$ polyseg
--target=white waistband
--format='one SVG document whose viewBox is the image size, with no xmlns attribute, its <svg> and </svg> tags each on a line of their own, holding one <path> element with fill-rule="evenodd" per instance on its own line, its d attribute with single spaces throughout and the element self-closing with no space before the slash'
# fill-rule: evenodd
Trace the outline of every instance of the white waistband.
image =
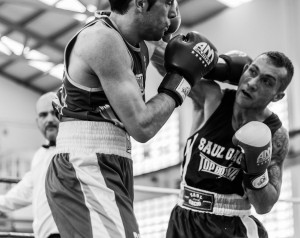
<svg viewBox="0 0 300 238">
<path fill-rule="evenodd" d="M 181 190 L 178 201 L 178 205 L 185 209 L 191 210 L 197 212 L 205 212 L 214 214 L 218 215 L 231 216 L 242 216 L 251 214 L 251 206 L 247 198 L 243 198 L 243 197 L 236 194 L 221 194 L 215 193 L 208 191 L 199 189 L 184 185 Z M 204 210 L 201 207 L 201 203 L 207 203 L 207 204 L 211 203 L 211 209 L 205 209 L 210 206 L 206 206 Z M 190 196 L 186 196 L 189 192 Z"/>
<path fill-rule="evenodd" d="M 59 123 L 59 131 L 57 139 L 56 153 L 69 153 L 73 152 L 86 153 L 96 153 L 113 154 L 128 158 L 131 158 L 131 147 L 130 138 L 128 134 L 123 130 L 117 127 L 111 123 L 106 122 L 86 121 L 68 121 Z"/>
</svg>

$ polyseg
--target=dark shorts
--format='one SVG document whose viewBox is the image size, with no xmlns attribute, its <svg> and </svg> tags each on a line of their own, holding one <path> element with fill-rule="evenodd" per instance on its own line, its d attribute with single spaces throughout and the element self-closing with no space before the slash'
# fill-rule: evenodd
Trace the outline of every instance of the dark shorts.
<svg viewBox="0 0 300 238">
<path fill-rule="evenodd" d="M 168 227 L 167 232 L 167 238 L 236 238 L 268 238 L 268 234 L 263 226 L 255 217 L 251 216 L 222 216 L 209 213 L 201 212 L 196 212 L 182 208 L 177 205 L 172 211 L 170 218 Z"/>
</svg>

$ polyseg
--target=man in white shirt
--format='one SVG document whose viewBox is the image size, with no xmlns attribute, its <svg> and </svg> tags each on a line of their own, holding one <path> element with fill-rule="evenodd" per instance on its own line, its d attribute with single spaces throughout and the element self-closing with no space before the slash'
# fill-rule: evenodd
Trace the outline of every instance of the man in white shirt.
<svg viewBox="0 0 300 238">
<path fill-rule="evenodd" d="M 36 121 L 39 129 L 47 141 L 47 145 L 44 145 L 36 151 L 31 163 L 31 168 L 29 172 L 27 172 L 20 182 L 4 195 L 0 195 L 0 211 L 3 212 L 13 211 L 27 206 L 32 204 L 33 212 L 33 229 L 35 238 L 61 238 L 52 216 L 47 200 L 45 192 L 45 178 L 48 167 L 54 151 L 58 129 L 59 122 L 53 111 L 52 101 L 56 95 L 52 91 L 41 96 L 36 103 L 36 109 L 37 117 Z"/>
</svg>

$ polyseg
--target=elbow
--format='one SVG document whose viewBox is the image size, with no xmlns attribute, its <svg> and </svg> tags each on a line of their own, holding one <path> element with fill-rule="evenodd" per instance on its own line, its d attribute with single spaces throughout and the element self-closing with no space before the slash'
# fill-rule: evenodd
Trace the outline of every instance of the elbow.
<svg viewBox="0 0 300 238">
<path fill-rule="evenodd" d="M 259 206 L 255 207 L 255 210 L 257 214 L 261 215 L 269 213 L 272 209 L 273 205 L 268 205 L 270 206 Z"/>
<path fill-rule="evenodd" d="M 146 128 L 144 127 L 136 127 L 132 130 L 130 131 L 128 131 L 131 137 L 135 140 L 140 143 L 145 143 L 149 141 L 150 139 L 154 137 L 155 133 L 154 133 Z"/>
<path fill-rule="evenodd" d="M 143 143 L 145 143 L 155 136 L 157 127 L 155 123 L 151 120 L 151 116 L 146 118 L 143 113 L 139 113 L 139 115 L 135 117 L 131 117 L 131 120 L 126 121 L 129 123 L 125 124 L 124 125 L 130 136 L 138 142 Z"/>
<path fill-rule="evenodd" d="M 143 131 L 141 129 L 141 131 L 133 133 L 131 135 L 133 139 L 140 143 L 145 143 L 149 141 L 154 135 L 151 134 Z"/>
</svg>

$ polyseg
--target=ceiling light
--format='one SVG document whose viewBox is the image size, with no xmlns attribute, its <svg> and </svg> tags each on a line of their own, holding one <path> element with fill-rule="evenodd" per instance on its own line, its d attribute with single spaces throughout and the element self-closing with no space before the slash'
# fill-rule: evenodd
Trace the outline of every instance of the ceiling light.
<svg viewBox="0 0 300 238">
<path fill-rule="evenodd" d="M 87 5 L 87 10 L 90 12 L 95 12 L 97 9 L 98 8 L 94 5 L 91 4 Z"/>
<path fill-rule="evenodd" d="M 51 67 L 52 69 L 54 65 L 52 62 L 48 62 L 34 61 L 29 61 L 28 64 L 33 67 L 40 70 L 40 71 L 45 72 L 50 71 Z"/>
<path fill-rule="evenodd" d="M 2 42 L 7 48 L 8 49 L 16 55 L 21 55 L 23 51 L 24 47 L 23 44 L 22 44 L 18 42 L 13 40 L 6 36 L 1 37 L 1 39 Z"/>
<path fill-rule="evenodd" d="M 248 2 L 250 2 L 253 0 L 217 0 L 220 2 L 228 6 L 229 7 L 233 8 Z"/>
<path fill-rule="evenodd" d="M 48 5 L 53 5 L 59 0 L 39 0 L 39 1 L 44 3 Z"/>
<path fill-rule="evenodd" d="M 77 0 L 73 0 L 71 5 L 69 0 L 62 0 L 56 4 L 55 7 L 62 9 L 78 12 L 82 13 L 86 12 L 86 7 L 78 1 Z"/>
<path fill-rule="evenodd" d="M 73 17 L 75 19 L 80 22 L 85 22 L 87 19 L 87 15 L 79 13 L 78 14 L 74 14 Z"/>
<path fill-rule="evenodd" d="M 58 64 L 52 68 L 49 73 L 51 75 L 61 80 L 63 79 L 64 65 L 62 64 Z"/>
<path fill-rule="evenodd" d="M 1 39 L 0 42 L 0 52 L 5 54 L 6 55 L 12 55 L 12 52 L 6 45 L 1 42 Z"/>
</svg>

